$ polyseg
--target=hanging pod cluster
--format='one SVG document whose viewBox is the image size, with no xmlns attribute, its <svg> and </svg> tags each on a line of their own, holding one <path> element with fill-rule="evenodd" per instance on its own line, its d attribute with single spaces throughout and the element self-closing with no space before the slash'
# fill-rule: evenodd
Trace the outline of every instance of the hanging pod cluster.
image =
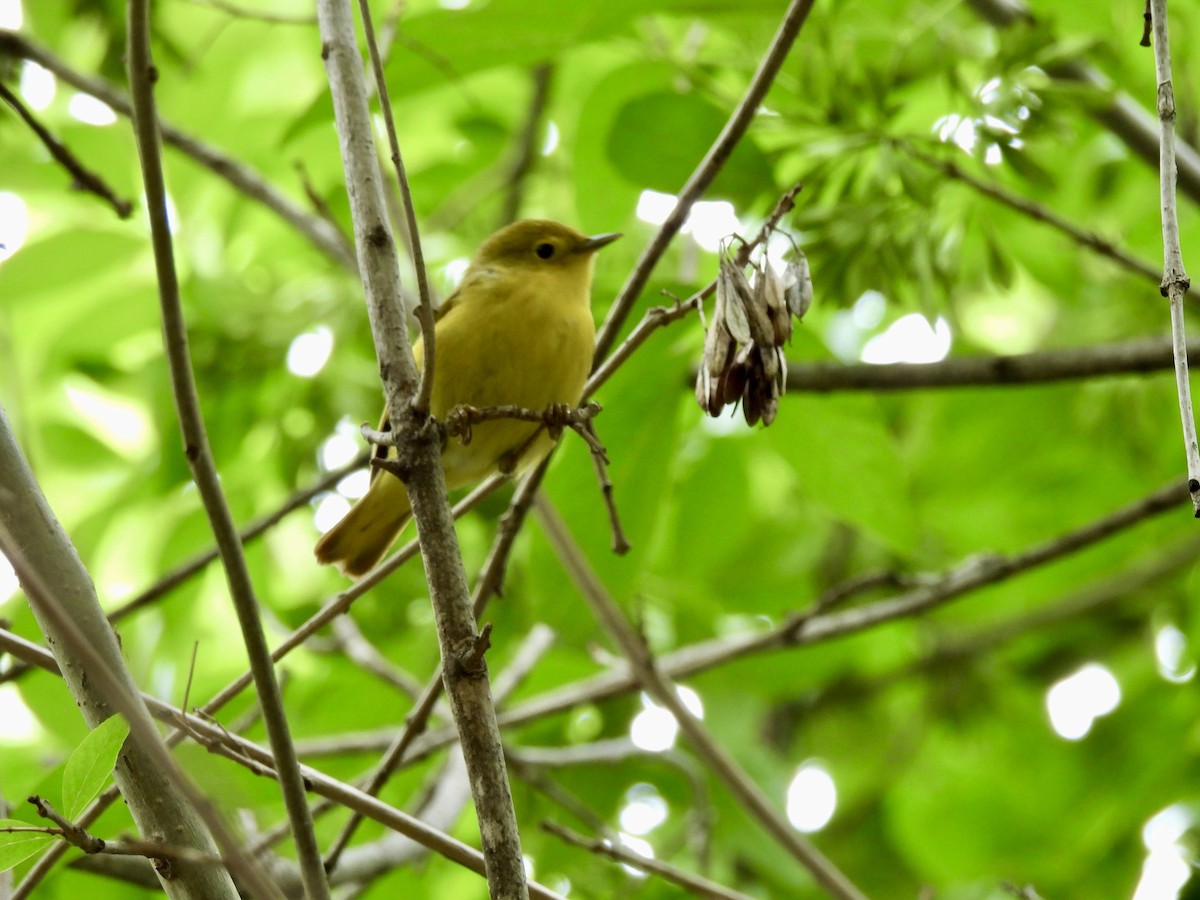
<svg viewBox="0 0 1200 900">
<path fill-rule="evenodd" d="M 791 340 L 794 319 L 802 319 L 812 302 L 812 286 L 807 260 L 798 248 L 782 274 L 776 272 L 763 255 L 757 263 L 750 263 L 752 278 L 748 278 L 741 263 L 727 250 L 722 253 L 716 287 L 713 313 L 696 382 L 696 399 L 710 416 L 718 416 L 726 405 L 740 403 L 747 423 L 773 423 L 786 382 L 786 364 L 782 347 Z"/>
</svg>

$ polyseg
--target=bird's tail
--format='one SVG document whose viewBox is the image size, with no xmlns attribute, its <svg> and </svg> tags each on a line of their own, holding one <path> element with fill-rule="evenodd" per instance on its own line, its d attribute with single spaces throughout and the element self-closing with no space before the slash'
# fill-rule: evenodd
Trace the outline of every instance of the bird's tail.
<svg viewBox="0 0 1200 900">
<path fill-rule="evenodd" d="M 399 480 L 387 473 L 381 472 L 376 476 L 365 495 L 359 499 L 343 518 L 319 539 L 314 549 L 317 561 L 322 564 L 334 564 L 345 576 L 357 578 L 369 571 L 380 561 L 405 526 L 412 512 L 406 490 Z"/>
</svg>

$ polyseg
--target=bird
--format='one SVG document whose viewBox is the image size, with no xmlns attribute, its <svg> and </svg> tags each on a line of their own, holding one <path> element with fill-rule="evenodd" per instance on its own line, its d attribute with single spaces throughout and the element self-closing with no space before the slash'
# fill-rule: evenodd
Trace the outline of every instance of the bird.
<svg viewBox="0 0 1200 900">
<path fill-rule="evenodd" d="M 592 366 L 595 328 L 589 299 L 596 252 L 621 236 L 618 232 L 588 236 L 555 220 L 531 219 L 508 224 L 486 239 L 472 259 L 457 290 L 438 308 L 434 332 L 436 352 L 429 412 L 441 422 L 458 406 L 481 408 L 512 405 L 541 412 L 555 405 L 578 405 Z M 401 480 L 388 471 L 373 469 L 367 492 L 317 542 L 313 551 L 318 563 L 335 565 L 346 577 L 359 578 L 376 566 L 412 516 L 409 498 Z M 498 418 L 473 425 L 469 443 L 451 438 L 441 452 L 448 489 L 470 486 L 499 471 L 518 475 L 544 459 L 557 440 L 540 423 Z M 423 363 L 423 340 L 412 347 L 418 367 Z M 390 429 L 385 412 L 380 431 Z M 387 455 L 385 448 L 376 447 L 375 456 Z"/>
</svg>

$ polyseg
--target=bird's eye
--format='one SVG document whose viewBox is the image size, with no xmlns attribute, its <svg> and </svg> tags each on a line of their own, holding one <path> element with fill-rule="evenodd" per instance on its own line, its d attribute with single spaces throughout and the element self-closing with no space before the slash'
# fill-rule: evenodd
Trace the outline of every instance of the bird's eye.
<svg viewBox="0 0 1200 900">
<path fill-rule="evenodd" d="M 538 257 L 544 260 L 551 258 L 554 255 L 555 249 L 554 245 L 548 242 L 544 242 L 536 245 L 535 252 Z"/>
</svg>

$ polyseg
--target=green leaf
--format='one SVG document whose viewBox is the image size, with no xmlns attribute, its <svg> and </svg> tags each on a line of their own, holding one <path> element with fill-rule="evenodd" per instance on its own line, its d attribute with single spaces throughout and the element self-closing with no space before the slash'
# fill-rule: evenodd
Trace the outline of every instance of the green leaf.
<svg viewBox="0 0 1200 900">
<path fill-rule="evenodd" d="M 87 735 L 68 759 L 63 776 L 63 800 L 66 818 L 75 819 L 106 784 L 129 731 L 128 723 L 120 716 L 114 715 L 102 723 Z"/>
<path fill-rule="evenodd" d="M 18 833 L 0 832 L 0 872 L 9 870 L 43 849 L 57 839 L 46 833 L 22 832 Z M 17 827 L 30 827 L 30 823 L 14 819 L 0 819 L 0 828 Z"/>
<path fill-rule="evenodd" d="M 618 111 L 607 140 L 606 152 L 617 171 L 627 180 L 641 187 L 669 193 L 676 193 L 691 174 L 727 121 L 728 114 L 694 92 L 661 91 L 634 98 Z M 774 184 L 772 166 L 763 151 L 748 137 L 743 137 L 708 193 L 728 196 L 746 203 Z"/>
</svg>

